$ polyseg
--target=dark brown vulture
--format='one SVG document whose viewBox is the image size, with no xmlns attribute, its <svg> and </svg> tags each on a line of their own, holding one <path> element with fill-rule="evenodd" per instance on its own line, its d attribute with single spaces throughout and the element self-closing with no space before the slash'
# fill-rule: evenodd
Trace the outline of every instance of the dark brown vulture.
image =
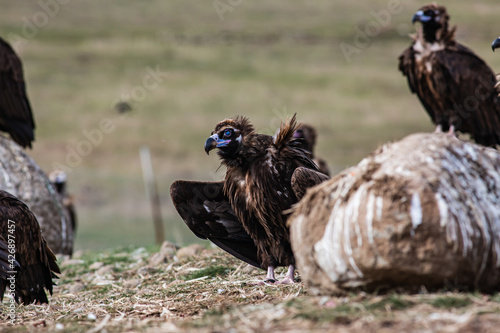
<svg viewBox="0 0 500 333">
<path fill-rule="evenodd" d="M 456 42 L 454 36 L 456 27 L 449 29 L 448 24 L 449 17 L 445 7 L 431 4 L 423 7 L 414 14 L 412 21 L 421 23 L 413 42 L 399 57 L 399 69 L 407 78 L 411 92 L 416 94 L 436 126 L 436 132 L 447 131 L 451 133 L 458 131 L 469 134 L 477 143 L 489 146 L 500 144 L 500 103 L 495 86 L 496 80 L 494 74 L 487 64 L 466 47 Z"/>
<path fill-rule="evenodd" d="M 293 137 L 297 125 L 295 116 L 281 127 L 279 132 L 275 137 L 267 135 L 257 134 L 247 118 L 227 119 L 219 122 L 205 144 L 207 154 L 213 149 L 218 148 L 218 154 L 227 170 L 225 180 L 221 182 L 199 182 L 177 181 L 172 184 L 171 189 L 172 200 L 177 210 L 190 229 L 199 237 L 209 239 L 223 249 L 240 259 L 250 264 L 267 270 L 266 282 L 275 282 L 274 268 L 278 266 L 289 266 L 287 276 L 279 283 L 293 283 L 294 271 L 294 257 L 290 246 L 289 231 L 286 221 L 289 214 L 287 210 L 301 198 L 306 189 L 329 178 L 321 173 L 297 140 Z"/>
<path fill-rule="evenodd" d="M 73 233 L 76 233 L 77 223 L 76 210 L 75 210 L 73 197 L 67 191 L 67 175 L 64 171 L 60 170 L 54 170 L 48 174 L 49 179 L 56 190 L 60 201 L 62 205 L 67 211 L 71 221 L 72 229 Z"/>
<path fill-rule="evenodd" d="M 326 161 L 320 158 L 314 156 L 314 150 L 317 136 L 317 132 L 314 127 L 308 124 L 301 123 L 297 128 L 294 134 L 294 138 L 300 139 L 301 147 L 310 153 L 310 157 L 317 165 L 320 171 L 321 172 L 327 175 L 330 175 L 329 169 Z"/>
<path fill-rule="evenodd" d="M 24 148 L 29 147 L 31 148 L 31 144 L 34 140 L 34 133 L 35 125 L 29 101 L 27 95 L 24 81 L 23 70 L 21 61 L 9 44 L 0 38 L 0 130 L 9 133 L 13 140 Z"/>
<path fill-rule="evenodd" d="M 56 273 L 60 273 L 55 256 L 47 245 L 45 240 L 41 234 L 40 228 L 35 216 L 25 204 L 7 192 L 0 190 L 0 297 L 2 301 L 5 291 L 11 294 L 11 281 L 15 281 L 14 296 L 16 302 L 25 304 L 38 303 L 49 303 L 44 288 L 52 294 L 53 279 L 57 277 Z M 7 255 L 7 262 L 4 260 Z"/>
</svg>

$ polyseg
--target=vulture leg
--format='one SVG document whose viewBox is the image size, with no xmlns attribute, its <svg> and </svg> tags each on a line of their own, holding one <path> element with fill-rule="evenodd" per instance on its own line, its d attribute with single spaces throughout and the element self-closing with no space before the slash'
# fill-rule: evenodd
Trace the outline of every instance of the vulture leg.
<svg viewBox="0 0 500 333">
<path fill-rule="evenodd" d="M 435 133 L 441 133 L 443 132 L 442 127 L 442 125 L 440 124 L 438 124 L 435 129 Z"/>
<path fill-rule="evenodd" d="M 293 284 L 295 283 L 294 279 L 295 269 L 294 265 L 290 265 L 288 269 L 288 271 L 285 278 L 277 283 L 281 284 Z"/>
<path fill-rule="evenodd" d="M 456 136 L 455 131 L 455 126 L 452 124 L 451 124 L 448 131 L 448 135 L 456 137 L 454 136 Z"/>
<path fill-rule="evenodd" d="M 275 283 L 276 281 L 274 271 L 275 267 L 271 266 L 268 266 L 267 274 L 265 280 L 262 282 L 267 283 Z"/>
<path fill-rule="evenodd" d="M 264 280 L 262 281 L 256 281 L 258 282 L 252 284 L 256 285 L 273 284 L 275 283 L 278 284 L 293 284 L 295 283 L 294 279 L 295 269 L 294 265 L 289 265 L 289 267 L 285 278 L 284 279 L 280 281 L 276 281 L 274 271 L 275 267 L 271 266 L 268 267 L 267 274 Z"/>
<path fill-rule="evenodd" d="M 275 268 L 274 266 L 268 266 L 267 273 L 267 274 L 264 280 L 262 281 L 256 281 L 249 284 L 253 285 L 259 285 L 272 284 L 276 283 L 275 274 L 274 272 Z"/>
</svg>

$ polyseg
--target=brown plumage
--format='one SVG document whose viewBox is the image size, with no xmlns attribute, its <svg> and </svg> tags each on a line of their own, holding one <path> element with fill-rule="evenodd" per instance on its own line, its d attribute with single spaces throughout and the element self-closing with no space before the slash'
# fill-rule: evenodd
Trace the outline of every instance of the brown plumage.
<svg viewBox="0 0 500 333">
<path fill-rule="evenodd" d="M 0 280 L 5 280 L 11 276 L 8 272 L 15 271 L 19 270 L 19 264 L 15 258 L 9 252 L 8 241 L 6 240 L 0 235 Z"/>
<path fill-rule="evenodd" d="M 321 158 L 315 157 L 314 149 L 316 144 L 317 132 L 315 128 L 312 125 L 301 123 L 297 128 L 294 134 L 294 137 L 302 140 L 299 140 L 301 148 L 305 149 L 306 151 L 310 152 L 310 158 L 318 165 L 319 171 L 329 176 L 330 172 L 327 164 L 325 160 Z"/>
<path fill-rule="evenodd" d="M 487 64 L 466 47 L 456 42 L 454 36 L 456 28 L 448 28 L 449 16 L 446 11 L 445 7 L 434 4 L 423 6 L 413 17 L 412 22 L 421 22 L 421 27 L 417 32 L 413 42 L 399 57 L 399 70 L 407 77 L 410 90 L 417 95 L 436 126 L 436 131 L 444 130 L 453 133 L 457 131 L 470 134 L 476 142 L 488 146 L 494 146 L 500 143 L 500 103 L 495 86 L 496 80 L 494 74 Z"/>
<path fill-rule="evenodd" d="M 29 147 L 31 148 L 31 144 L 34 140 L 34 133 L 35 125 L 29 101 L 27 95 L 24 80 L 23 70 L 21 61 L 9 44 L 0 38 L 0 130 L 9 133 L 13 140 L 24 148 Z"/>
<path fill-rule="evenodd" d="M 45 240 L 41 234 L 40 228 L 35 216 L 25 204 L 7 192 L 0 190 L 0 300 L 2 299 L 6 290 L 10 294 L 10 281 L 6 278 L 15 276 L 15 287 L 14 296 L 17 302 L 27 304 L 34 303 L 49 303 L 44 288 L 52 294 L 53 279 L 57 278 L 56 273 L 60 273 L 55 256 L 47 245 Z M 6 267 L 5 256 L 8 258 Z M 9 258 L 9 254 L 16 256 Z M 17 260 L 9 262 L 9 259 Z"/>
<path fill-rule="evenodd" d="M 294 259 L 289 240 L 289 232 L 286 222 L 288 215 L 287 210 L 300 199 L 306 188 L 327 179 L 326 175 L 320 173 L 308 154 L 293 137 L 297 125 L 295 117 L 282 126 L 275 137 L 255 133 L 254 129 L 247 118 L 226 119 L 218 124 L 205 144 L 206 153 L 217 147 L 222 164 L 227 168 L 224 182 L 216 183 L 187 182 L 179 181 L 174 183 L 171 188 L 172 199 L 177 209 L 190 228 L 198 236 L 216 240 L 217 245 L 241 259 L 251 264 L 269 270 L 266 280 L 274 281 L 274 267 L 279 266 L 289 266 L 289 271 L 283 283 L 293 282 L 294 266 Z M 224 248 L 229 241 L 239 244 L 239 248 Z M 299 182 L 295 178 L 297 169 L 302 178 L 313 180 Z"/>
</svg>

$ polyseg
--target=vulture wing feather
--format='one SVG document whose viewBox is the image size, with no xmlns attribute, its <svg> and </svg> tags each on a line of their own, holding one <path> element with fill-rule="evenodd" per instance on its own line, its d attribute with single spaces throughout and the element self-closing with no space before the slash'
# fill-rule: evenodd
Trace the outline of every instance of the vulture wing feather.
<svg viewBox="0 0 500 333">
<path fill-rule="evenodd" d="M 307 168 L 303 167 L 299 167 L 293 172 L 291 182 L 293 190 L 298 200 L 301 200 L 308 188 L 312 187 L 325 181 L 331 178 L 321 172 L 320 172 Z"/>
<path fill-rule="evenodd" d="M 40 228 L 35 216 L 24 203 L 9 193 L 0 190 L 0 216 L 2 216 L 0 223 L 0 235 L 3 240 L 14 240 L 15 256 L 19 268 L 15 274 L 15 298 L 17 302 L 28 304 L 35 302 L 38 303 L 49 303 L 44 289 L 47 289 L 52 295 L 53 278 L 57 278 L 56 274 L 61 272 L 56 262 L 56 258 L 48 246 L 45 240 L 41 234 Z M 2 298 L 7 284 L 6 279 L 0 279 L 0 298 Z M 0 252 L 5 252 L 4 247 L 0 246 Z M 0 255 L 1 259 L 6 253 Z M 10 270 L 14 269 L 9 266 Z"/>
<path fill-rule="evenodd" d="M 170 192 L 173 203 L 177 211 L 192 232 L 197 236 L 203 239 L 208 239 L 221 248 L 239 259 L 248 263 L 253 266 L 260 267 L 260 263 L 257 255 L 257 249 L 252 239 L 245 230 L 232 209 L 228 199 L 223 190 L 224 182 L 207 182 L 185 181 L 178 180 L 174 182 L 171 186 Z"/>
</svg>

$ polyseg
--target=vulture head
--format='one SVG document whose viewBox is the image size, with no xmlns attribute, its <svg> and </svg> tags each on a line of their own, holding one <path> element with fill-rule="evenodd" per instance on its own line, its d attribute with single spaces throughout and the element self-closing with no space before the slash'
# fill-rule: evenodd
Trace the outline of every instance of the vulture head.
<svg viewBox="0 0 500 333">
<path fill-rule="evenodd" d="M 212 149 L 218 148 L 218 155 L 223 159 L 230 159 L 235 158 L 240 151 L 243 144 L 244 138 L 254 133 L 254 129 L 247 118 L 239 116 L 234 119 L 225 119 L 217 124 L 211 136 L 205 141 L 205 151 L 208 155 Z"/>
<path fill-rule="evenodd" d="M 499 48 L 500 46 L 500 37 L 499 37 L 493 41 L 492 46 L 492 50 L 495 51 L 495 49 Z"/>
<path fill-rule="evenodd" d="M 314 147 L 316 143 L 316 139 L 317 135 L 316 130 L 311 126 L 307 124 L 300 124 L 295 131 L 293 137 L 301 140 L 301 148 L 305 149 L 313 154 L 314 152 Z"/>
<path fill-rule="evenodd" d="M 424 37 L 427 42 L 431 42 L 440 41 L 444 35 L 448 33 L 448 26 L 449 16 L 444 6 L 439 6 L 434 3 L 425 6 L 421 8 L 414 14 L 412 19 L 412 23 L 419 22 L 422 24 L 423 34 L 424 32 Z"/>
<path fill-rule="evenodd" d="M 66 186 L 67 178 L 67 173 L 61 170 L 53 170 L 48 176 L 50 181 L 54 186 L 56 188 L 57 192 L 62 194 L 64 191 Z"/>
</svg>

